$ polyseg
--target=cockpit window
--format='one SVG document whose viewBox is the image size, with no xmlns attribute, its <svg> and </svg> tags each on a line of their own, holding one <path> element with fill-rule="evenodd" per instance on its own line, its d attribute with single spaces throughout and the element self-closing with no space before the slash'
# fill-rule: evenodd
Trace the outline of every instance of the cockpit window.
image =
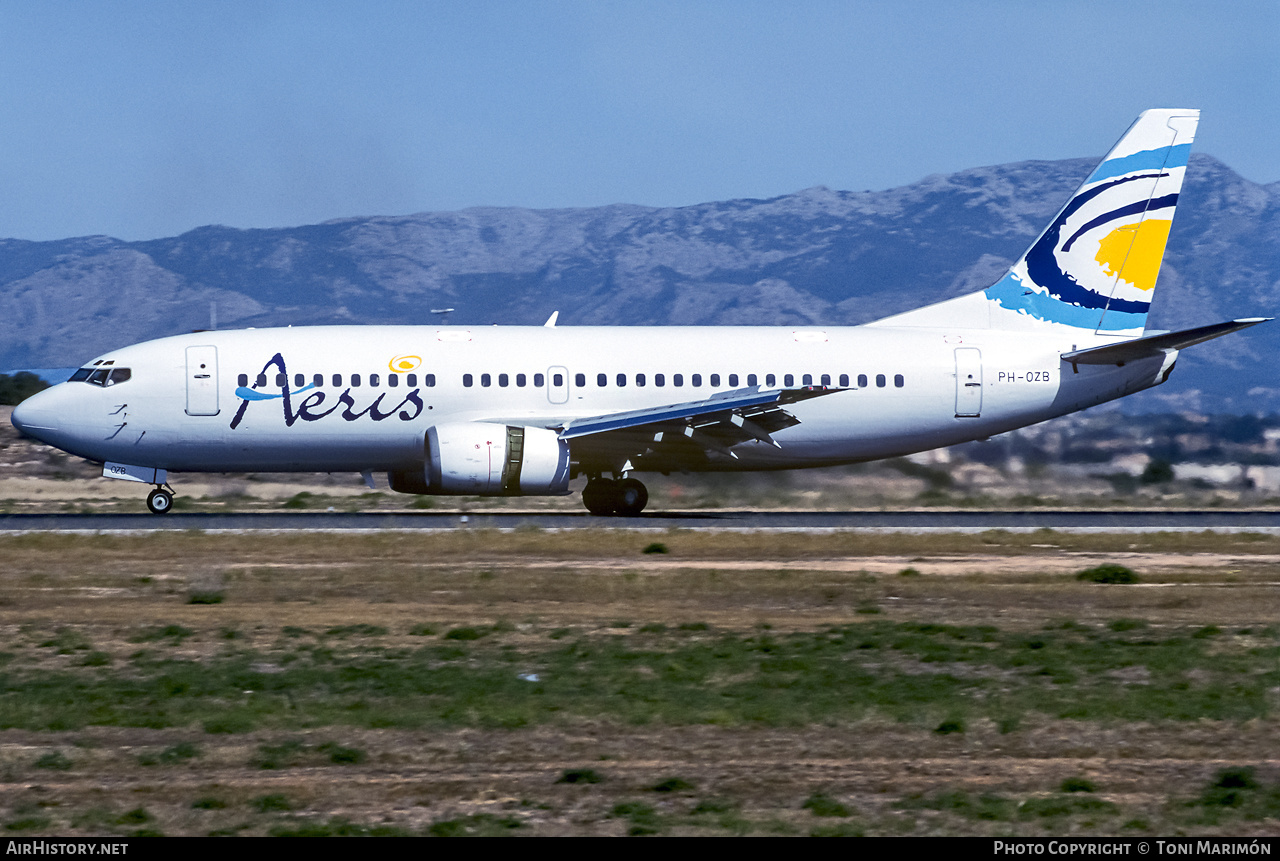
<svg viewBox="0 0 1280 861">
<path fill-rule="evenodd" d="M 68 382 L 79 382 L 84 381 L 96 385 L 105 387 L 114 385 L 128 381 L 131 377 L 131 369 L 127 368 L 96 367 L 80 368 L 69 378 Z"/>
</svg>

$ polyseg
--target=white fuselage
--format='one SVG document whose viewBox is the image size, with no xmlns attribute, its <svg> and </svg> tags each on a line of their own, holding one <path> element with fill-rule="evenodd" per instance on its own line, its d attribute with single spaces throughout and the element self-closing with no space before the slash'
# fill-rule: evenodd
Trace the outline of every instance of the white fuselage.
<svg viewBox="0 0 1280 861">
<path fill-rule="evenodd" d="M 1070 366 L 1059 355 L 1078 346 L 1057 335 L 984 329 L 724 327 L 496 327 L 336 326 L 205 332 L 166 338 L 116 350 L 98 360 L 100 367 L 129 368 L 129 379 L 114 385 L 66 382 L 39 394 L 19 407 L 27 433 L 87 459 L 182 471 L 344 471 L 421 470 L 424 459 L 424 433 L 433 425 L 473 421 L 558 429 L 573 419 L 702 400 L 720 392 L 750 387 L 793 389 L 810 385 L 846 389 L 787 406 L 799 423 L 773 434 L 778 447 L 754 440 L 733 446 L 735 458 L 715 458 L 702 468 L 739 470 L 793 468 L 854 462 L 910 453 L 997 434 L 1129 394 L 1162 381 L 1176 354 L 1113 366 Z"/>
</svg>

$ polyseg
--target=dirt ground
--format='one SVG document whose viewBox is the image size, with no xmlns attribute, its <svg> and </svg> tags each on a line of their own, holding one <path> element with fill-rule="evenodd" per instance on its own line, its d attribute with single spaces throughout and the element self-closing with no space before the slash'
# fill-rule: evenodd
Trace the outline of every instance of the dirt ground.
<svg viewBox="0 0 1280 861">
<path fill-rule="evenodd" d="M 1267 787 L 1280 771 L 1280 731 L 1274 690 L 1268 715 L 1245 721 L 1084 721 L 1032 714 L 1011 730 L 984 719 L 953 733 L 876 714 L 828 725 L 634 724 L 580 714 L 525 728 L 374 728 L 331 723 L 292 729 L 212 733 L 198 723 L 160 728 L 105 725 L 0 731 L 0 823 L 13 835 L 356 833 L 563 835 L 722 834 L 1276 834 L 1275 815 L 1205 817 L 1194 800 L 1226 767 L 1247 767 Z M 147 626 L 184 626 L 190 633 L 173 652 L 195 661 L 210 659 L 231 630 L 245 649 L 277 649 L 283 631 L 366 625 L 382 630 L 369 654 L 420 645 L 415 625 L 441 632 L 466 625 L 506 630 L 503 649 L 528 651 L 549 643 L 547 631 L 570 630 L 585 638 L 631 638 L 648 623 L 705 625 L 715 635 L 802 632 L 875 620 L 1038 630 L 1066 619 L 1100 628 L 1120 618 L 1161 633 L 1214 625 L 1230 631 L 1256 631 L 1280 619 L 1280 540 L 1262 536 L 1091 536 L 714 535 L 674 532 L 660 538 L 666 552 L 643 552 L 655 537 L 604 531 L 569 534 L 535 532 L 362 536 L 297 535 L 25 536 L 0 539 L 0 643 L 12 674 L 25 667 L 65 673 L 94 653 L 114 667 L 127 667 Z M 1119 587 L 1080 582 L 1074 572 L 1102 563 L 1120 563 L 1140 573 L 1141 583 Z M 1087 782 L 1094 791 L 1068 795 L 1061 787 L 1070 779 Z M 212 593 L 217 603 L 191 603 L 192 596 Z"/>
</svg>

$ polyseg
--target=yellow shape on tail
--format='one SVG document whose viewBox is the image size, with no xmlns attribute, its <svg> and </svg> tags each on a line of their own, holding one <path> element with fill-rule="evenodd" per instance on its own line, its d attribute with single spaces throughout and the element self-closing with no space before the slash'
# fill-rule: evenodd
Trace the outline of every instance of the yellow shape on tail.
<svg viewBox="0 0 1280 861">
<path fill-rule="evenodd" d="M 1109 276 L 1118 276 L 1140 290 L 1149 291 L 1154 288 L 1171 227 L 1171 220 L 1147 218 L 1140 222 L 1119 227 L 1113 230 L 1101 240 L 1099 250 L 1095 257 Z"/>
</svg>

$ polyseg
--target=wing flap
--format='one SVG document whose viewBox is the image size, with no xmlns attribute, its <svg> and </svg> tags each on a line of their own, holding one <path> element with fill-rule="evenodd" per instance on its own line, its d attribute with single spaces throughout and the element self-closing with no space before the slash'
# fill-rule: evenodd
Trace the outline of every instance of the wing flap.
<svg viewBox="0 0 1280 861">
<path fill-rule="evenodd" d="M 832 393 L 841 389 L 822 387 L 761 390 L 759 385 L 721 393 L 707 399 L 638 410 L 572 419 L 559 433 L 561 439 L 570 439 L 635 428 L 673 424 L 694 426 L 705 423 L 718 425 L 735 415 L 756 425 L 767 434 L 787 426 L 781 416 L 771 417 L 773 412 L 786 412 L 776 409 L 785 405 Z M 743 431 L 749 438 L 753 438 L 751 431 Z M 797 422 L 787 414 L 793 424 Z"/>
</svg>

